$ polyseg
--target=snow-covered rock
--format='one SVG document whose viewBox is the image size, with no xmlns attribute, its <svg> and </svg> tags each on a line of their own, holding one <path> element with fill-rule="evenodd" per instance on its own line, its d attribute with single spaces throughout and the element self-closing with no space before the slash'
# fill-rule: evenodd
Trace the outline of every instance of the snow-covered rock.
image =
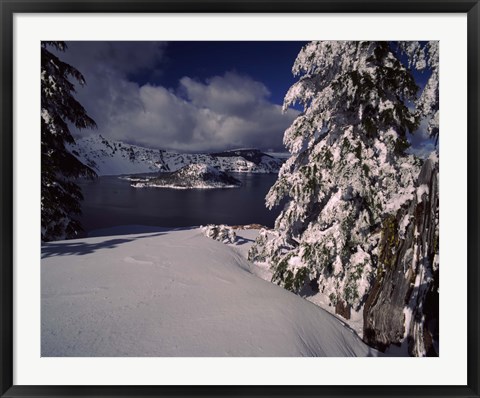
<svg viewBox="0 0 480 398">
<path fill-rule="evenodd" d="M 337 356 L 375 356 L 379 353 L 365 345 L 354 333 L 335 317 L 302 298 L 257 277 L 250 270 L 250 265 L 241 254 L 229 246 L 205 237 L 199 228 L 174 230 L 148 228 L 142 233 L 140 227 L 134 227 L 135 234 L 113 235 L 126 232 L 130 229 L 111 229 L 108 236 L 56 242 L 45 244 L 42 248 L 41 279 L 42 298 L 41 305 L 41 353 L 43 357 L 62 356 Z"/>
<path fill-rule="evenodd" d="M 139 188 L 149 187 L 181 189 L 200 189 L 223 188 L 235 188 L 241 185 L 240 181 L 226 173 L 208 165 L 202 164 L 190 164 L 176 171 L 162 173 L 158 176 L 154 177 L 148 177 L 144 179 L 138 178 L 126 178 L 133 181 L 132 187 Z"/>
<path fill-rule="evenodd" d="M 226 172 L 276 173 L 278 172 L 284 160 L 266 154 L 256 149 L 242 149 L 212 154 L 192 154 L 171 152 L 163 150 L 147 148 L 107 139 L 100 135 L 77 139 L 75 144 L 68 147 L 69 151 L 81 161 L 96 171 L 98 175 L 110 175 L 133 174 L 153 172 L 172 172 L 192 163 L 202 163 Z"/>
</svg>

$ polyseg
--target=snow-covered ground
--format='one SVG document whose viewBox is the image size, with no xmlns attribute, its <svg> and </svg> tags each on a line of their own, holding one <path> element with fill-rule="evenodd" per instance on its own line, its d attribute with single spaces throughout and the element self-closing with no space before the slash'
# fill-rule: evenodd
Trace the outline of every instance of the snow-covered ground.
<svg viewBox="0 0 480 398">
<path fill-rule="evenodd" d="M 245 259 L 247 250 L 257 232 L 253 230 L 236 231 L 240 238 L 236 245 L 226 245 L 204 236 L 199 228 L 170 230 L 152 227 L 130 226 L 97 231 L 96 236 L 83 239 L 48 243 L 43 245 L 41 269 L 42 293 L 41 309 L 42 321 L 42 356 L 360 356 L 379 355 L 376 351 L 365 345 L 354 332 L 333 316 L 310 302 L 256 276 L 261 274 L 261 270 L 256 269 Z"/>
</svg>

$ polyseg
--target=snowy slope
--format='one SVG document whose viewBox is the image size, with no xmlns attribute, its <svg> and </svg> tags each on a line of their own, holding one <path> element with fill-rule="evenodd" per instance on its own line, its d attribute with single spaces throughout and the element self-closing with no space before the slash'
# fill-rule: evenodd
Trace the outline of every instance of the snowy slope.
<svg viewBox="0 0 480 398">
<path fill-rule="evenodd" d="M 333 316 L 303 299 L 252 274 L 248 263 L 241 254 L 228 246 L 205 237 L 198 228 L 178 230 L 146 229 L 132 227 L 127 229 L 118 228 L 108 231 L 112 235 L 51 243 L 43 245 L 41 270 L 42 292 L 41 312 L 42 316 L 42 356 L 355 356 L 378 355 L 375 351 L 366 346 L 354 333 Z M 115 235 L 126 231 L 137 232 L 133 235 Z"/>
<path fill-rule="evenodd" d="M 356 311 L 352 310 L 350 319 L 341 318 L 340 315 L 335 314 L 335 306 L 331 305 L 328 295 L 320 291 L 318 292 L 312 290 L 308 284 L 299 292 L 299 296 L 300 296 L 338 318 L 356 332 L 356 333 L 361 339 L 363 336 L 363 311 Z M 245 258 L 248 258 L 248 252 L 252 246 L 260 231 L 259 229 L 246 229 L 242 230 L 236 230 L 236 235 L 238 240 L 242 241 L 242 245 L 229 244 L 229 246 Z M 273 271 L 267 262 L 255 262 L 251 264 L 251 272 L 255 274 L 258 277 L 266 281 L 271 282 L 273 275 Z"/>
<path fill-rule="evenodd" d="M 143 173 L 163 171 L 175 171 L 191 163 L 203 163 L 223 171 L 230 172 L 275 173 L 279 171 L 283 160 L 268 155 L 254 149 L 249 149 L 223 152 L 216 154 L 184 154 L 155 149 L 141 147 L 107 139 L 101 136 L 91 136 L 75 140 L 75 144 L 68 147 L 69 151 L 79 158 L 82 162 L 95 170 L 98 175 L 114 175 Z"/>
</svg>

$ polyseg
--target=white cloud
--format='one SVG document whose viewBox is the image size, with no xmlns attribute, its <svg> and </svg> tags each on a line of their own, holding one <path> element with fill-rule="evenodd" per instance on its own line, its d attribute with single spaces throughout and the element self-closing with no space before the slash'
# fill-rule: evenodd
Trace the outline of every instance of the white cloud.
<svg viewBox="0 0 480 398">
<path fill-rule="evenodd" d="M 185 77 L 180 80 L 180 87 L 185 91 L 186 95 L 191 102 L 198 107 L 202 107 L 207 108 L 219 113 L 224 114 L 247 115 L 255 104 L 261 106 L 270 94 L 268 90 L 263 84 L 228 71 L 224 76 L 216 76 L 208 80 L 205 84 L 195 81 L 188 77 Z"/>
<path fill-rule="evenodd" d="M 193 152 L 201 151 L 206 152 L 238 147 L 248 147 L 283 149 L 282 141 L 284 132 L 299 112 L 292 110 L 282 114 L 280 105 L 273 104 L 268 100 L 270 94 L 265 84 L 234 72 L 228 72 L 221 76 L 214 76 L 203 83 L 187 76 L 180 79 L 178 88 L 174 90 L 148 84 L 140 85 L 128 78 L 129 74 L 141 71 L 151 71 L 156 74 L 160 73 L 165 47 L 163 43 L 98 43 L 72 42 L 65 53 L 59 54 L 62 59 L 78 68 L 84 74 L 88 86 L 78 89 L 77 97 L 97 123 L 98 129 L 92 132 L 82 130 L 75 135 L 100 134 L 110 138 L 151 147 Z"/>
<path fill-rule="evenodd" d="M 102 134 L 112 138 L 134 142 L 143 145 L 185 151 L 212 151 L 238 147 L 281 148 L 284 130 L 291 124 L 297 113 L 293 109 L 282 115 L 280 106 L 267 101 L 268 90 L 260 83 L 233 73 L 228 73 L 223 76 L 217 76 L 205 83 L 195 82 L 189 78 L 183 78 L 180 83 L 180 89 L 176 93 L 163 87 L 150 85 L 136 86 L 132 91 L 130 85 L 118 85 L 115 98 L 127 95 L 130 101 L 128 109 L 123 103 L 112 109 L 105 122 L 99 129 Z"/>
</svg>

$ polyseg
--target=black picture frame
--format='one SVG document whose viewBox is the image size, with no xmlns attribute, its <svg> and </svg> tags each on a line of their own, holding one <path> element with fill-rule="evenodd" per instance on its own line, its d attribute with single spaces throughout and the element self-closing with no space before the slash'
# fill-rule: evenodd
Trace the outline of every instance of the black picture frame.
<svg viewBox="0 0 480 398">
<path fill-rule="evenodd" d="M 287 396 L 311 396 L 334 397 L 354 396 L 427 397 L 479 397 L 479 290 L 480 282 L 478 269 L 479 259 L 479 167 L 480 163 L 479 128 L 479 33 L 480 7 L 479 0 L 374 0 L 364 1 L 342 0 L 233 0 L 229 1 L 211 0 L 119 0 L 92 0 L 70 1 L 48 0 L 26 1 L 0 0 L 1 22 L 1 72 L 0 91 L 1 95 L 0 170 L 1 193 L 0 198 L 1 219 L 0 228 L 1 277 L 0 294 L 0 397 L 74 396 L 81 397 L 159 396 L 163 397 L 226 396 L 248 397 Z M 13 124 L 13 16 L 17 13 L 81 13 L 206 13 L 308 13 L 312 12 L 335 13 L 467 13 L 468 49 L 468 225 L 468 308 L 468 365 L 467 385 L 463 386 L 266 386 L 27 386 L 13 385 L 13 370 L 14 366 L 13 347 L 13 223 Z"/>
</svg>

